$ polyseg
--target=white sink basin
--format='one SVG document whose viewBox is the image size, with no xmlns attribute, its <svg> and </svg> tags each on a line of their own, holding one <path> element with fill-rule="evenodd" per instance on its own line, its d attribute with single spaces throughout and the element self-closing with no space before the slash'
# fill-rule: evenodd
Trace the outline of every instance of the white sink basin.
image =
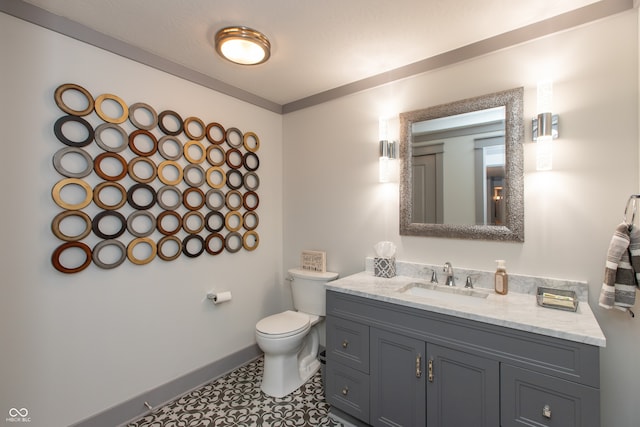
<svg viewBox="0 0 640 427">
<path fill-rule="evenodd" d="M 436 300 L 463 303 L 483 303 L 490 293 L 490 290 L 483 290 L 460 287 L 454 287 L 439 285 L 428 283 L 422 283 L 417 282 L 406 285 L 397 292 L 402 294 L 427 298 Z"/>
</svg>

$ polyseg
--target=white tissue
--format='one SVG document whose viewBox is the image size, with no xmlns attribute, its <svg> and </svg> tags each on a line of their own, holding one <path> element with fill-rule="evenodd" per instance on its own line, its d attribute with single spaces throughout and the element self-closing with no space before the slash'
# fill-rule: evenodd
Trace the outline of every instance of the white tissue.
<svg viewBox="0 0 640 427">
<path fill-rule="evenodd" d="M 394 257 L 396 250 L 396 246 L 392 242 L 386 241 L 381 241 L 374 245 L 375 254 L 379 257 L 390 258 Z"/>
</svg>

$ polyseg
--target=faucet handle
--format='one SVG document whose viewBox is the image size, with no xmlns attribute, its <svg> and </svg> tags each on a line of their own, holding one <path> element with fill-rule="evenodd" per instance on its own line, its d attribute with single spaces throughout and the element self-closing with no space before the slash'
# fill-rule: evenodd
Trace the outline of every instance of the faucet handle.
<svg viewBox="0 0 640 427">
<path fill-rule="evenodd" d="M 471 276 L 467 276 L 466 279 L 466 281 L 465 288 L 469 288 L 473 289 L 473 285 Z"/>
<path fill-rule="evenodd" d="M 434 284 L 438 284 L 438 281 L 437 274 L 435 269 L 433 269 L 432 272 L 430 283 Z"/>
</svg>

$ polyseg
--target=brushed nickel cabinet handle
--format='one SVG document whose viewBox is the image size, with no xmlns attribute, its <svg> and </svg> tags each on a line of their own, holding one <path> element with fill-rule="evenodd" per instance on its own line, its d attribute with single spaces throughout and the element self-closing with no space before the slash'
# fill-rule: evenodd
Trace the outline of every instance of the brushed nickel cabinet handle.
<svg viewBox="0 0 640 427">
<path fill-rule="evenodd" d="M 418 354 L 416 358 L 416 377 L 419 378 L 420 378 L 422 374 L 421 365 L 421 354 Z"/>
<path fill-rule="evenodd" d="M 433 361 L 431 358 L 428 362 L 428 380 L 429 382 L 433 382 L 434 377 L 433 366 Z"/>
</svg>

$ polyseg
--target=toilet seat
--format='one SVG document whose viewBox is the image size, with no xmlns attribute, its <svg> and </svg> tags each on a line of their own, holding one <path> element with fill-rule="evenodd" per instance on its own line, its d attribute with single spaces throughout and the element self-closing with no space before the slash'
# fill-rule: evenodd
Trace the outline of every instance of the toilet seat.
<svg viewBox="0 0 640 427">
<path fill-rule="evenodd" d="M 288 310 L 284 312 L 269 316 L 259 321 L 256 325 L 256 331 L 261 334 L 273 338 L 283 338 L 298 334 L 301 332 L 310 328 L 310 320 L 308 315 L 298 312 Z"/>
</svg>

